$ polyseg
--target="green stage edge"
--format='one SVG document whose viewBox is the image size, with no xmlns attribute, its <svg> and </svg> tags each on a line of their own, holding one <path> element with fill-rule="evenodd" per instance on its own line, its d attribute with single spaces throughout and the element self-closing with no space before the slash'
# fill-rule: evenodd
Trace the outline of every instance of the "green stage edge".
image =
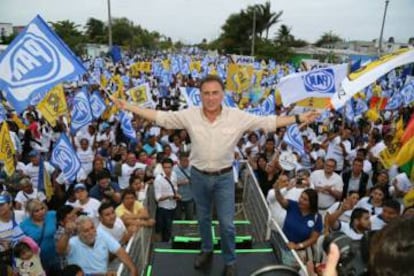
<svg viewBox="0 0 414 276">
<path fill-rule="evenodd" d="M 199 237 L 191 237 L 179 236 L 175 236 L 173 239 L 174 242 L 197 242 L 201 241 L 201 238 Z M 235 239 L 236 243 L 240 243 L 240 242 L 252 240 L 252 236 L 248 235 L 250 236 L 236 236 Z M 220 239 L 220 237 L 215 237 L 213 239 L 215 245 Z M 213 234 L 214 236 L 214 231 Z"/>
<path fill-rule="evenodd" d="M 156 253 L 163 253 L 188 254 L 199 253 L 202 251 L 198 250 L 194 250 L 178 249 L 169 249 L 159 248 L 155 248 L 153 251 Z M 259 249 L 236 249 L 236 253 L 240 254 L 241 253 L 269 253 L 273 252 L 273 249 L 271 248 L 261 248 Z M 221 250 L 214 250 L 214 253 L 217 254 L 221 254 Z"/>
<path fill-rule="evenodd" d="M 175 220 L 174 219 L 173 224 L 180 224 L 187 225 L 195 224 L 199 223 L 195 220 Z M 235 219 L 234 224 L 240 224 L 238 225 L 247 224 L 245 225 L 251 224 L 251 222 L 247 220 L 236 220 Z M 212 221 L 213 226 L 214 225 L 218 225 L 220 223 L 217 221 Z"/>
<path fill-rule="evenodd" d="M 147 267 L 146 276 L 151 276 L 152 274 L 152 265 L 148 265 Z"/>
</svg>

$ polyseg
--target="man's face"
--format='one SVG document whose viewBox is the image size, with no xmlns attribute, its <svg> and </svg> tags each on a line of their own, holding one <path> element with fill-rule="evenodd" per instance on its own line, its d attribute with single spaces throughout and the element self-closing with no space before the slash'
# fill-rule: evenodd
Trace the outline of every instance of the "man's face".
<svg viewBox="0 0 414 276">
<path fill-rule="evenodd" d="M 131 166 L 134 166 L 136 162 L 136 158 L 134 154 L 128 154 L 127 157 L 127 164 Z"/>
<path fill-rule="evenodd" d="M 172 172 L 172 166 L 173 168 L 172 164 L 168 163 L 163 163 L 165 164 L 162 164 L 163 169 L 165 174 L 168 176 L 170 176 Z"/>
<path fill-rule="evenodd" d="M 325 162 L 325 173 L 330 174 L 334 172 L 335 168 L 336 167 L 335 162 L 334 162 L 330 160 L 329 160 Z"/>
<path fill-rule="evenodd" d="M 223 101 L 224 96 L 224 92 L 221 86 L 218 82 L 214 81 L 210 81 L 203 84 L 204 85 L 200 88 L 201 92 L 201 99 L 203 107 L 203 109 L 207 111 L 208 112 L 216 112 L 220 110 L 222 101 Z"/>
<path fill-rule="evenodd" d="M 99 185 L 101 189 L 105 189 L 109 187 L 110 183 L 110 179 L 108 178 L 102 178 L 104 179 L 100 179 L 98 182 L 98 186 Z"/>
<path fill-rule="evenodd" d="M 112 228 L 114 225 L 116 218 L 115 212 L 113 207 L 109 207 L 109 208 L 103 210 L 100 216 L 101 223 L 106 226 Z"/>
<path fill-rule="evenodd" d="M 371 230 L 371 226 L 370 215 L 369 213 L 364 213 L 361 218 L 356 220 L 355 223 L 355 228 L 356 228 L 363 231 L 367 231 Z"/>
<path fill-rule="evenodd" d="M 352 170 L 354 174 L 358 175 L 362 172 L 363 166 L 363 164 L 362 163 L 358 161 L 354 161 L 352 166 Z"/>
<path fill-rule="evenodd" d="M 185 168 L 188 167 L 189 163 L 189 158 L 187 157 L 181 157 L 180 160 L 180 165 Z"/>
<path fill-rule="evenodd" d="M 81 188 L 82 189 L 77 189 L 75 192 L 75 196 L 77 200 L 81 201 L 85 200 L 88 196 L 88 192 L 85 189 Z"/>
<path fill-rule="evenodd" d="M 399 213 L 394 209 L 386 206 L 384 207 L 383 208 L 382 215 L 383 221 L 387 223 L 391 222 L 391 221 L 399 216 Z"/>
<path fill-rule="evenodd" d="M 38 166 L 39 164 L 39 157 L 37 156 L 32 156 L 30 159 L 32 163 L 34 166 Z"/>
<path fill-rule="evenodd" d="M 96 229 L 94 223 L 91 221 L 85 221 L 83 224 L 78 227 L 78 233 L 80 240 L 84 243 L 88 245 L 92 245 L 95 241 L 96 235 Z"/>
</svg>

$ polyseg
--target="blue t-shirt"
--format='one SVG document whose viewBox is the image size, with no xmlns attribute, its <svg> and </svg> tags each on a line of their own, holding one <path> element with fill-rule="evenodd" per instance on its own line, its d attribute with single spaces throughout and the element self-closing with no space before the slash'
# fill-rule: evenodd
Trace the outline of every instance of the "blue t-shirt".
<svg viewBox="0 0 414 276">
<path fill-rule="evenodd" d="M 42 228 L 33 222 L 31 218 L 27 218 L 19 225 L 25 234 L 33 239 L 39 246 L 41 250 L 40 255 L 43 267 L 47 270 L 49 268 L 59 265 L 59 261 L 56 249 L 54 237 L 57 228 L 56 223 L 56 211 L 48 211 L 45 216 L 45 220 Z M 43 237 L 41 241 L 42 232 L 43 232 Z M 43 230 L 43 226 L 45 229 Z"/>
<path fill-rule="evenodd" d="M 109 252 L 115 254 L 119 249 L 121 247 L 117 240 L 116 240 L 109 234 L 104 231 L 106 230 L 97 229 L 97 235 L 93 246 L 89 246 L 85 244 L 80 240 L 78 236 L 73 237 L 69 240 L 69 244 L 70 248 L 68 254 L 68 264 L 76 264 L 80 266 L 86 274 L 93 274 L 106 273 L 108 268 L 108 262 Z"/>
<path fill-rule="evenodd" d="M 322 218 L 320 214 L 310 214 L 303 216 L 296 201 L 288 200 L 289 204 L 286 210 L 287 212 L 285 222 L 284 221 L 283 231 L 290 242 L 299 243 L 304 241 L 308 239 L 313 231 L 321 233 L 323 226 L 322 222 Z"/>
</svg>

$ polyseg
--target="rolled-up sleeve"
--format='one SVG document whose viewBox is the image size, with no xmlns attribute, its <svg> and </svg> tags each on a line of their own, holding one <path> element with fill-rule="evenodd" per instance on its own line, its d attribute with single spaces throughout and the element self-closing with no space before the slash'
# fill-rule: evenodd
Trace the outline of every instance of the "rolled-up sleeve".
<svg viewBox="0 0 414 276">
<path fill-rule="evenodd" d="M 237 116 L 238 116 L 239 123 L 240 122 L 244 122 L 242 123 L 246 126 L 246 130 L 251 130 L 262 129 L 266 131 L 267 132 L 271 132 L 276 130 L 276 128 L 277 116 L 273 115 L 267 116 L 260 116 L 254 115 L 243 111 L 239 111 Z"/>
</svg>

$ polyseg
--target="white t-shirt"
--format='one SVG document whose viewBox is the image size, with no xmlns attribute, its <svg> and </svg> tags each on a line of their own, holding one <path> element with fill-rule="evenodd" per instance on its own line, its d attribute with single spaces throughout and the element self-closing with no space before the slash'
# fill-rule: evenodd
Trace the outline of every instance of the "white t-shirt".
<svg viewBox="0 0 414 276">
<path fill-rule="evenodd" d="M 286 217 L 286 211 L 279 203 L 276 199 L 274 189 L 270 189 L 267 196 L 267 200 L 272 216 L 282 228 Z M 282 196 L 287 199 L 295 201 L 298 201 L 301 194 L 305 189 L 306 188 L 300 188 L 294 187 L 288 190 L 286 188 L 282 188 L 281 191 Z"/>
<path fill-rule="evenodd" d="M 31 162 L 25 166 L 24 171 L 23 171 L 26 176 L 30 177 L 30 179 L 34 189 L 37 188 L 38 184 L 39 168 L 39 166 L 34 166 Z M 55 169 L 49 162 L 45 161 L 44 160 L 44 165 L 46 168 L 46 169 L 50 176 L 52 175 L 55 170 Z"/>
<path fill-rule="evenodd" d="M 382 207 L 376 207 L 374 208 L 372 204 L 370 202 L 370 197 L 366 196 L 368 197 L 364 197 L 359 200 L 355 207 L 362 208 L 366 209 L 372 215 L 378 215 L 382 213 Z"/>
<path fill-rule="evenodd" d="M 349 223 L 350 221 L 351 215 L 353 210 L 352 209 L 344 212 L 343 211 L 342 215 L 337 219 L 342 222 Z M 332 214 L 339 209 L 342 202 L 336 202 L 330 207 L 329 207 L 326 213 Z"/>
<path fill-rule="evenodd" d="M 15 198 L 15 201 L 20 203 L 21 205 L 22 203 L 22 208 L 25 209 L 26 204 L 29 199 L 37 199 L 41 201 L 47 200 L 46 199 L 46 197 L 44 193 L 35 189 L 32 190 L 34 191 L 30 194 L 28 194 L 23 191 L 22 190 L 18 192 Z"/>
<path fill-rule="evenodd" d="M 79 200 L 76 201 L 73 206 L 82 208 L 82 211 L 86 213 L 89 218 L 90 216 L 93 220 L 96 227 L 99 223 L 99 217 L 98 208 L 99 208 L 101 203 L 97 200 L 94 198 L 89 197 L 89 198 L 86 204 L 82 205 L 79 201 Z"/>
<path fill-rule="evenodd" d="M 121 165 L 121 176 L 118 177 L 118 182 L 120 189 L 125 189 L 129 187 L 129 180 L 132 173 L 137 169 L 141 169 L 145 170 L 146 166 L 147 165 L 137 162 L 136 163 L 134 166 L 131 166 L 125 163 Z"/>
<path fill-rule="evenodd" d="M 122 238 L 126 232 L 127 231 L 125 226 L 121 219 L 118 217 L 117 216 L 113 227 L 114 228 L 109 228 L 107 227 L 101 223 L 98 225 L 98 229 L 101 229 L 107 232 L 119 242 L 120 242 Z"/>
<path fill-rule="evenodd" d="M 375 215 L 370 217 L 371 225 L 371 229 L 372 231 L 381 230 L 386 224 L 380 217 L 379 219 L 379 215 Z"/>
<path fill-rule="evenodd" d="M 339 175 L 334 172 L 328 179 L 326 176 L 324 170 L 317 170 L 312 172 L 310 176 L 310 182 L 311 188 L 323 187 L 332 186 L 334 190 L 339 191 L 337 192 L 342 192 L 343 187 L 343 183 L 342 179 Z M 318 192 L 318 208 L 326 209 L 333 205 L 336 201 L 335 197 L 329 194 Z"/>
<path fill-rule="evenodd" d="M 341 143 L 344 145 L 345 151 L 346 153 L 350 153 L 351 149 L 351 145 L 350 141 L 346 140 L 345 141 L 341 141 L 341 137 L 338 136 L 335 138 L 329 143 L 326 158 L 327 159 L 331 158 L 336 160 L 337 163 L 335 171 L 339 171 L 343 170 L 344 164 L 344 154 L 342 149 L 340 145 Z"/>
<path fill-rule="evenodd" d="M 93 161 L 95 156 L 95 152 L 90 148 L 89 148 L 85 151 L 79 148 L 77 151 L 77 155 L 78 157 L 82 167 L 87 175 L 92 171 L 93 167 Z"/>
<path fill-rule="evenodd" d="M 363 236 L 363 234 L 358 233 L 354 231 L 355 230 L 351 228 L 349 223 L 346 223 L 342 221 L 340 221 L 339 229 L 336 231 L 340 231 L 342 232 L 350 238 L 350 239 L 355 240 L 361 240 Z"/>
<path fill-rule="evenodd" d="M 154 187 L 155 199 L 158 201 L 160 197 L 167 196 L 174 196 L 174 192 L 169 182 L 164 178 L 163 174 L 158 174 L 160 175 L 157 175 L 154 181 Z M 172 199 L 168 199 L 158 202 L 158 207 L 161 207 L 165 209 L 171 210 L 175 208 L 176 208 L 176 200 Z M 170 180 L 174 187 L 175 192 L 178 192 L 177 178 L 175 173 L 172 173 L 171 176 Z"/>
</svg>

